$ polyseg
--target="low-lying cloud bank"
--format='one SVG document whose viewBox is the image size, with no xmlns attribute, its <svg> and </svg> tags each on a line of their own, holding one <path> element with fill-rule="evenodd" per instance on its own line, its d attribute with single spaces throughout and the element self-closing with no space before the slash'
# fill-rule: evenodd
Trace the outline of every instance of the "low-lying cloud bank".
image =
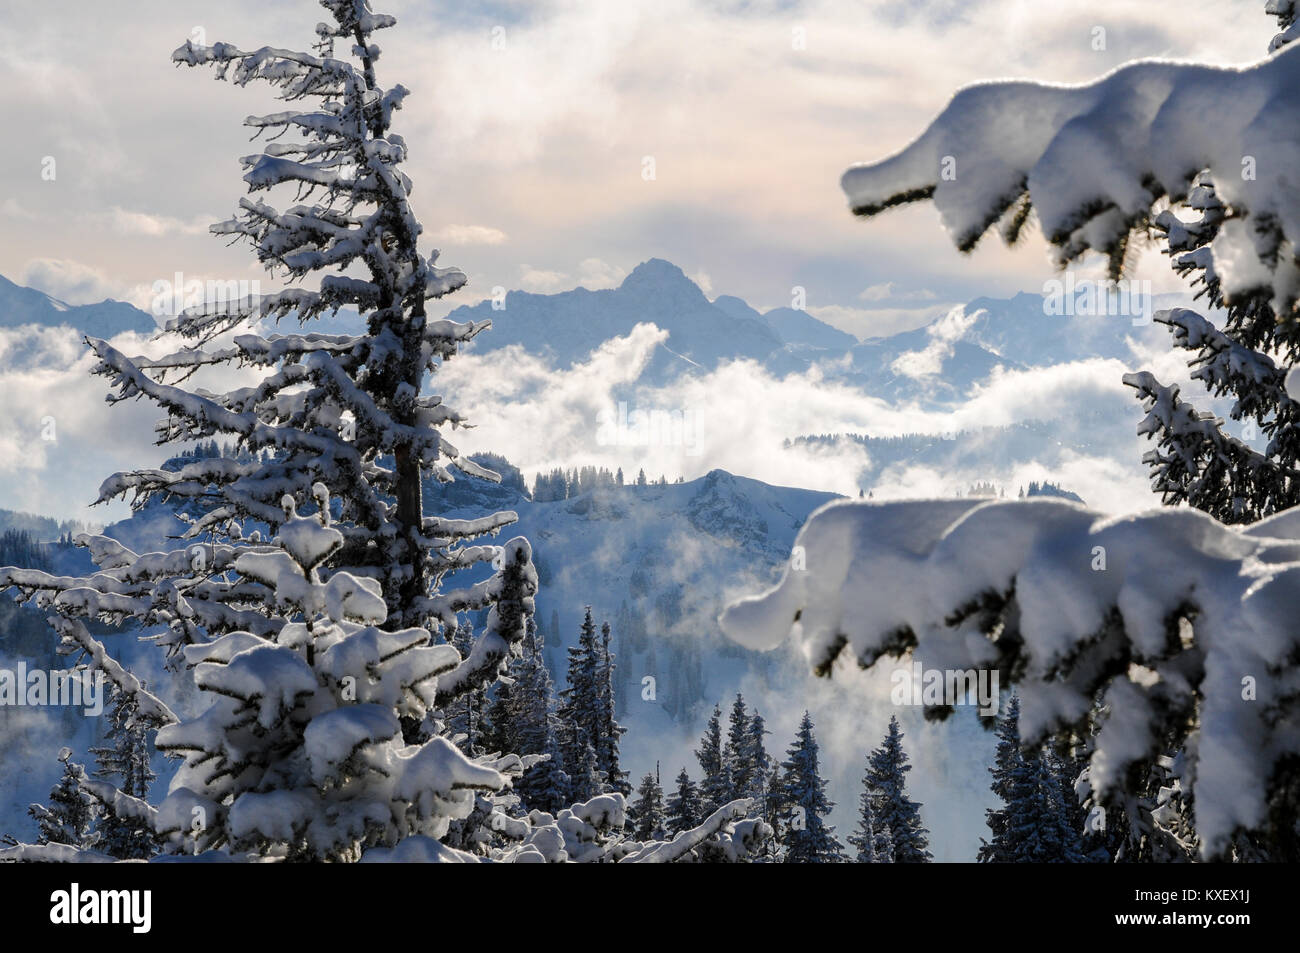
<svg viewBox="0 0 1300 953">
<path fill-rule="evenodd" d="M 503 452 L 526 473 L 587 464 L 622 469 L 630 477 L 643 467 L 648 475 L 693 479 L 716 467 L 767 482 L 856 495 L 862 473 L 874 465 L 868 450 L 856 443 L 786 445 L 787 441 L 808 434 L 868 434 L 875 437 L 959 433 L 1035 421 L 1061 421 L 1056 439 L 1044 442 L 1042 460 L 989 460 L 959 471 L 922 466 L 889 465 L 870 487 L 877 498 L 954 495 L 976 482 L 994 481 L 1012 492 L 1032 480 L 1052 479 L 1083 495 L 1093 506 L 1120 512 L 1154 506 L 1140 459 L 1144 443 L 1135 432 L 1142 410 L 1120 379 L 1131 368 L 1121 361 L 1094 359 L 1029 370 L 998 371 L 950 412 L 887 402 L 816 369 L 779 377 L 750 361 L 732 362 L 655 387 L 634 384 L 667 335 L 645 323 L 625 337 L 612 339 L 567 372 L 556 372 L 545 360 L 513 348 L 484 355 L 466 354 L 447 363 L 436 375 L 435 388 L 473 421 L 475 427 L 454 438 L 460 448 Z M 1185 379 L 1187 369 L 1177 355 L 1150 355 L 1154 368 L 1170 380 Z M 1095 431 L 1092 419 L 1106 422 Z"/>
</svg>

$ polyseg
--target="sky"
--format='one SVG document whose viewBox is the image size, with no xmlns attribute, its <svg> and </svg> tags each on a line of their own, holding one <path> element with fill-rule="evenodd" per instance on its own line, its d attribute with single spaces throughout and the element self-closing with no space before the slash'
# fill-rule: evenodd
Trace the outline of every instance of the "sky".
<svg viewBox="0 0 1300 953">
<path fill-rule="evenodd" d="M 415 205 L 433 245 L 471 280 L 445 307 L 486 298 L 496 286 L 542 292 L 614 286 L 638 263 L 656 255 L 678 264 L 710 294 L 738 294 L 760 309 L 788 305 L 799 286 L 812 313 L 863 338 L 918 326 L 942 308 L 980 296 L 1040 289 L 1051 272 L 1040 240 L 1010 252 L 990 239 L 970 257 L 955 253 L 926 204 L 868 222 L 850 217 L 837 181 L 848 164 L 890 155 L 917 135 L 960 85 L 1010 75 L 1059 82 L 1085 82 L 1139 56 L 1241 64 L 1262 57 L 1272 31 L 1261 0 L 1185 0 L 1176 7 L 1128 0 L 879 0 L 814 2 L 661 0 L 459 3 L 395 0 L 376 8 L 395 14 L 399 28 L 381 33 L 380 80 L 412 90 L 395 127 L 409 141 Z M 0 274 L 76 304 L 113 297 L 148 307 L 153 282 L 175 275 L 243 281 L 265 277 L 246 249 L 211 238 L 205 227 L 229 214 L 243 191 L 237 157 L 257 151 L 241 124 L 245 116 L 278 108 L 266 87 L 241 90 L 170 63 L 170 53 L 186 39 L 305 48 L 323 11 L 310 1 L 139 0 L 129 5 L 67 0 L 19 21 L 10 4 L 0 4 L 0 107 L 13 134 L 0 152 Z M 1171 276 L 1158 260 L 1136 274 L 1168 287 Z"/>
</svg>

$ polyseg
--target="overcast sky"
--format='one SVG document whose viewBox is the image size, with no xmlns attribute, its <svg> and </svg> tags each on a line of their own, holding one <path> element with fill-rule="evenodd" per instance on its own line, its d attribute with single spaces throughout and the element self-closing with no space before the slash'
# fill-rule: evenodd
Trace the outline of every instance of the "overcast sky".
<svg viewBox="0 0 1300 953">
<path fill-rule="evenodd" d="M 1273 23 L 1260 0 L 1185 0 L 1175 5 L 1127 0 L 851 0 L 820 2 L 660 0 L 541 0 L 464 3 L 393 0 L 376 6 L 399 17 L 398 29 L 379 33 L 381 82 L 413 90 L 394 127 L 409 140 L 417 210 L 443 257 L 469 274 L 471 286 L 445 300 L 449 306 L 486 297 L 493 286 L 541 291 L 614 285 L 637 263 L 655 255 L 676 262 L 711 294 L 736 293 L 762 309 L 789 304 L 793 285 L 803 286 L 812 312 L 864 337 L 916 325 L 948 303 L 1040 287 L 1051 272 L 1040 242 L 1010 253 L 991 240 L 971 257 L 958 256 L 939 231 L 935 210 L 923 205 L 865 223 L 849 216 L 837 180 L 847 164 L 890 154 L 919 133 L 957 87 L 976 80 L 1014 75 L 1069 83 L 1091 79 L 1135 57 L 1156 56 L 1242 64 L 1263 56 Z M 248 143 L 243 117 L 280 108 L 263 84 L 244 90 L 214 82 L 208 71 L 175 69 L 168 56 L 185 38 L 306 48 L 324 11 L 309 0 L 138 0 L 129 4 L 63 0 L 19 16 L 16 3 L 0 3 L 0 104 L 7 128 L 0 154 L 0 274 L 79 304 L 112 295 L 147 307 L 152 282 L 173 276 L 231 279 L 262 277 L 245 246 L 228 247 L 206 234 L 207 223 L 225 217 L 243 192 L 237 157 L 260 149 Z M 1158 266 L 1141 275 L 1169 286 L 1169 271 Z M 55 181 L 41 179 L 46 156 L 55 159 Z M 642 174 L 652 156 L 654 180 Z"/>
</svg>

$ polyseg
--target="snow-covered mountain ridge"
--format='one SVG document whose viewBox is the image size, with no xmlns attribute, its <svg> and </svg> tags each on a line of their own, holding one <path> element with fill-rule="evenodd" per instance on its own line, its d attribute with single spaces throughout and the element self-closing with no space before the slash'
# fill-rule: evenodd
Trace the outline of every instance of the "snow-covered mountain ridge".
<svg viewBox="0 0 1300 953">
<path fill-rule="evenodd" d="M 151 316 L 127 303 L 108 299 L 97 304 L 71 305 L 37 290 L 20 286 L 0 275 L 0 328 L 9 328 L 32 324 L 47 327 L 65 325 L 92 337 L 109 338 L 124 332 L 151 333 L 157 330 L 157 324 Z"/>
</svg>

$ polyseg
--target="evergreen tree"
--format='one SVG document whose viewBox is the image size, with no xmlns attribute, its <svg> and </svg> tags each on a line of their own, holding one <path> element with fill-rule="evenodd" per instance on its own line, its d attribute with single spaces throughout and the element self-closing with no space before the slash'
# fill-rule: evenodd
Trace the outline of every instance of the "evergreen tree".
<svg viewBox="0 0 1300 953">
<path fill-rule="evenodd" d="M 933 200 L 957 247 L 966 252 L 995 227 L 1012 244 L 1034 212 L 1060 268 L 1091 254 L 1105 257 L 1110 279 L 1122 278 L 1140 241 L 1153 236 L 1208 308 L 1173 308 L 1153 316 L 1172 333 L 1204 395 L 1228 406 L 1229 424 L 1147 370 L 1125 376 L 1146 412 L 1137 429 L 1153 442 L 1143 459 L 1164 502 L 1188 504 L 1224 523 L 1247 524 L 1300 503 L 1300 290 L 1295 263 L 1297 196 L 1291 172 L 1297 160 L 1290 92 L 1297 61 L 1293 41 L 1300 32 L 1295 0 L 1269 0 L 1265 7 L 1282 31 L 1268 45 L 1273 55 L 1241 70 L 1183 62 L 1152 72 L 1147 63 L 1130 63 L 1087 86 L 1068 90 L 1026 83 L 982 84 L 961 91 L 911 146 L 881 161 L 851 168 L 842 179 L 853 212 L 868 216 L 917 200 Z M 1159 515 L 1124 529 L 1137 554 L 1157 547 L 1168 565 L 1203 575 L 1145 613 L 1189 623 L 1138 690 L 1125 677 L 1127 657 L 1147 651 L 1127 599 L 1087 607 L 1086 619 L 1105 619 L 1105 637 L 1049 625 L 1061 661 L 1040 684 L 1046 709 L 1062 712 L 1056 696 L 1076 680 L 1126 708 L 1126 726 L 1094 748 L 1099 798 L 1111 804 L 1136 843 L 1146 836 L 1153 783 L 1168 759 L 1184 759 L 1202 794 L 1215 787 L 1215 805 L 1203 805 L 1196 830 L 1207 858 L 1235 855 L 1242 832 L 1261 837 L 1291 861 L 1300 856 L 1300 761 L 1286 752 L 1295 751 L 1294 692 L 1264 683 L 1294 663 L 1279 653 L 1262 664 L 1250 690 L 1275 701 L 1265 717 L 1240 721 L 1241 686 L 1187 675 L 1205 658 L 1254 653 L 1273 639 L 1253 626 L 1276 625 L 1259 605 L 1233 609 L 1282 584 L 1279 577 L 1251 579 L 1248 597 L 1214 595 L 1236 571 L 1231 565 L 1207 570 L 1202 560 L 1234 536 L 1211 522 L 1175 542 Z M 1020 623 L 1023 576 L 1001 608 L 984 598 L 979 625 L 989 634 Z M 956 185 L 934 167 L 940 155 L 981 157 Z M 1180 780 L 1176 824 L 1162 827 L 1170 833 L 1193 817 Z M 1024 655 L 1012 648 L 998 660 L 1007 672 L 1024 671 Z M 1009 137 L 1001 118 L 1032 113 L 1036 118 Z M 1112 309 L 1108 303 L 1088 310 L 1148 317 L 1147 309 Z M 999 565 L 996 578 L 1014 579 L 1023 566 Z M 1058 539 L 1040 534 L 1034 552 L 1052 550 Z M 1112 583 L 1113 591 L 1143 586 L 1140 578 Z M 1076 704 L 1069 728 L 1078 729 L 1087 716 Z M 1035 625 L 1016 642 L 1033 646 Z M 1238 780 L 1235 785 L 1206 781 L 1225 774 Z M 935 605 L 940 618 L 958 607 Z M 1234 108 L 1202 108 L 1217 101 Z"/>
<path fill-rule="evenodd" d="M 427 649 L 454 629 L 457 614 L 490 608 L 505 589 L 502 570 L 472 586 L 443 588 L 446 575 L 496 560 L 504 548 L 476 543 L 517 519 L 506 511 L 470 520 L 424 515 L 422 482 L 465 476 L 495 481 L 500 477 L 460 453 L 442 431 L 467 422 L 439 396 L 423 392 L 424 380 L 488 325 L 428 319 L 427 302 L 464 284 L 463 272 L 436 267 L 437 252 L 418 248 L 422 229 L 410 203 L 411 181 L 402 170 L 408 146 L 390 126 L 409 91 L 378 84 L 375 32 L 394 26 L 394 17 L 371 11 L 369 0 L 320 0 L 330 17 L 316 26 L 317 54 L 264 46 L 247 53 L 234 43 L 184 44 L 171 57 L 180 66 L 214 66 L 217 77 L 242 86 L 265 80 L 291 108 L 245 121 L 275 141 L 244 161 L 249 192 L 235 217 L 211 228 L 217 235 L 250 242 L 260 263 L 290 283 L 280 292 L 232 302 L 192 301 L 168 328 L 177 349 L 158 357 L 128 357 L 103 340 L 87 340 L 98 361 L 93 371 L 112 382 L 114 402 L 144 398 L 164 412 L 155 432 L 158 444 L 205 442 L 205 454 L 173 470 L 150 467 L 112 475 L 100 489 L 100 503 L 127 497 L 137 509 L 155 499 L 177 502 L 187 523 L 181 548 L 142 556 L 103 536 L 81 537 L 99 571 L 84 579 L 7 569 L 0 571 L 0 591 L 11 586 L 61 613 L 52 620 L 68 648 L 86 650 L 119 688 L 136 692 L 139 682 L 103 653 L 82 620 L 99 617 L 162 629 L 156 639 L 173 657 L 236 632 L 271 641 L 283 627 L 279 592 L 232 569 L 243 555 L 257 555 L 285 524 L 284 496 L 306 512 L 329 498 L 335 530 L 344 537 L 319 570 L 377 581 L 387 603 L 386 630 L 425 629 Z M 495 679 L 523 633 L 523 626 L 484 631 L 463 663 L 437 680 L 437 709 Z M 253 333 L 271 323 L 289 319 L 305 326 L 342 307 L 356 308 L 367 322 L 364 334 Z M 240 387 L 220 393 L 185 383 L 199 371 L 240 368 Z M 139 714 L 156 728 L 175 716 L 152 695 Z M 295 191 L 293 207 L 280 211 L 259 194 L 284 185 Z M 403 712 L 403 735 L 413 744 L 427 737 L 428 729 Z M 298 284 L 319 276 L 316 291 Z"/>
<path fill-rule="evenodd" d="M 903 863 L 929 862 L 933 857 L 928 850 L 928 832 L 922 825 L 920 814 L 921 805 L 906 795 L 906 774 L 912 769 L 902 745 L 903 735 L 896 717 L 892 717 L 883 743 L 869 757 L 865 784 L 872 792 L 872 809 L 875 822 L 888 829 L 891 837 L 894 862 Z"/>
<path fill-rule="evenodd" d="M 834 828 L 824 822 L 834 805 L 825 796 L 825 782 L 819 774 L 819 749 L 814 735 L 811 717 L 805 712 L 795 741 L 789 750 L 783 766 L 781 797 L 784 812 L 788 815 L 781 843 L 785 863 L 835 863 L 844 861 L 843 847 L 834 835 Z"/>
<path fill-rule="evenodd" d="M 447 733 L 454 738 L 459 738 L 457 743 L 466 754 L 473 757 L 487 753 L 493 730 L 486 717 L 487 701 L 483 689 L 475 688 L 462 693 L 443 713 Z M 474 643 L 473 628 L 468 621 L 453 628 L 452 645 L 463 658 L 469 658 Z"/>
<path fill-rule="evenodd" d="M 1058 789 L 1061 800 L 1064 826 L 1075 840 L 1082 859 L 1091 862 L 1106 859 L 1103 853 L 1097 852 L 1087 844 L 1088 811 L 1082 803 L 1076 790 L 1076 785 L 1087 764 L 1087 758 L 1081 758 L 1073 751 L 1061 754 L 1047 746 L 1043 754 Z"/>
<path fill-rule="evenodd" d="M 701 767 L 702 777 L 700 789 L 704 813 L 708 814 L 733 799 L 727 761 L 724 757 L 721 723 L 721 706 L 715 706 L 695 755 Z"/>
<path fill-rule="evenodd" d="M 97 778 L 113 781 L 123 794 L 146 801 L 155 776 L 150 763 L 153 748 L 149 724 L 140 716 L 138 697 L 113 686 L 108 728 L 105 735 L 109 745 L 90 749 L 98 764 L 93 774 Z M 101 806 L 101 814 L 97 830 L 98 849 L 120 859 L 142 859 L 152 856 L 158 849 L 152 826 L 139 816 L 119 814 L 111 800 Z"/>
<path fill-rule="evenodd" d="M 493 801 L 521 771 L 516 755 L 470 757 L 440 735 L 408 744 L 401 729 L 402 714 L 421 722 L 440 693 L 439 682 L 476 663 L 451 645 L 427 645 L 428 631 L 420 627 L 394 631 L 381 628 L 388 610 L 377 581 L 337 571 L 324 581 L 318 568 L 345 540 L 328 522 L 328 497 L 320 487 L 321 505 L 313 516 L 298 517 L 287 494 L 282 529 L 270 547 L 240 556 L 232 569 L 242 577 L 257 580 L 276 594 L 282 627 L 272 641 L 241 631 L 185 651 L 197 687 L 213 701 L 199 716 L 166 725 L 157 733 L 157 748 L 184 759 L 152 823 L 173 852 L 223 848 L 267 859 L 330 861 L 357 860 L 367 849 L 391 847 L 410 837 L 429 844 L 451 834 L 449 842 L 478 852 L 486 849 Z M 525 543 L 522 539 L 504 553 L 503 587 L 486 620 L 484 638 L 517 645 L 523 639 L 536 581 Z"/>
<path fill-rule="evenodd" d="M 771 790 L 770 779 L 773 768 L 772 757 L 766 752 L 765 739 L 767 732 L 763 716 L 755 710 L 750 721 L 746 744 L 747 757 L 752 768 L 751 783 L 739 794 L 758 799 L 760 805 L 766 805 Z"/>
<path fill-rule="evenodd" d="M 1020 771 L 1023 761 L 1019 728 L 1019 695 L 1013 693 L 998 721 L 996 729 L 997 742 L 994 765 L 989 770 L 992 777 L 991 790 L 1003 802 L 1001 807 L 986 809 L 986 822 L 992 834 L 991 840 L 982 843 L 978 853 L 979 862 L 1012 862 L 1013 855 L 1008 813 L 1014 779 Z"/>
<path fill-rule="evenodd" d="M 1008 860 L 1012 862 L 1047 863 L 1078 862 L 1082 860 L 1078 834 L 1068 829 L 1058 782 L 1040 751 L 1022 758 L 1012 775 L 1006 814 Z"/>
<path fill-rule="evenodd" d="M 888 825 L 881 825 L 875 833 L 874 838 L 873 863 L 894 863 L 895 859 L 892 833 Z"/>
<path fill-rule="evenodd" d="M 627 773 L 621 769 L 619 755 L 620 737 L 627 730 L 617 722 L 615 714 L 615 674 L 617 667 L 610 647 L 611 631 L 609 623 L 602 623 L 594 676 L 597 690 L 598 715 L 597 737 L 597 762 L 603 790 L 616 792 L 626 795 L 631 791 Z"/>
<path fill-rule="evenodd" d="M 723 756 L 730 782 L 730 794 L 732 798 L 753 796 L 754 781 L 756 766 L 753 759 L 752 742 L 752 722 L 742 694 L 738 692 L 729 715 L 728 734 Z"/>
<path fill-rule="evenodd" d="M 676 780 L 676 788 L 673 794 L 668 798 L 666 823 L 668 835 L 673 836 L 697 826 L 705 817 L 704 805 L 698 789 L 683 766 Z"/>
<path fill-rule="evenodd" d="M 569 799 L 574 802 L 585 802 L 602 793 L 602 779 L 600 774 L 597 756 L 594 748 L 590 742 L 586 740 L 586 734 L 580 728 L 576 736 L 581 743 L 571 756 L 571 760 L 567 761 L 569 780 Z"/>
<path fill-rule="evenodd" d="M 542 750 L 533 753 L 547 755 L 546 759 L 526 769 L 515 787 L 525 810 L 538 810 L 555 815 L 575 800 L 571 795 L 573 785 L 563 766 L 563 756 L 553 731 L 548 732 Z"/>
<path fill-rule="evenodd" d="M 530 617 L 523 645 L 523 653 L 516 667 L 515 678 L 503 720 L 509 724 L 514 746 L 508 749 L 523 755 L 548 755 L 547 759 L 527 768 L 515 788 L 526 809 L 556 814 L 569 803 L 569 782 L 558 740 L 559 724 L 554 709 L 554 692 L 550 674 L 544 661 L 545 643 L 538 626 Z"/>
<path fill-rule="evenodd" d="M 1075 826 L 1065 798 L 1057 759 L 1044 751 L 1022 752 L 1019 728 L 1019 699 L 1013 695 L 997 725 L 998 741 L 992 775 L 991 790 L 1003 801 L 1003 807 L 985 812 L 993 838 L 981 846 L 978 857 L 981 862 L 1080 862 L 1084 859 L 1081 841 L 1081 829 Z"/>
<path fill-rule="evenodd" d="M 885 828 L 877 829 L 872 808 L 872 795 L 868 777 L 864 777 L 862 793 L 860 795 L 859 821 L 856 831 L 847 838 L 850 845 L 857 848 L 856 863 L 875 863 L 883 861 L 877 855 L 877 838 L 884 834 Z M 892 844 L 889 854 L 892 858 Z"/>
<path fill-rule="evenodd" d="M 1163 238 L 1175 272 L 1188 277 L 1211 309 L 1223 312 L 1223 322 L 1212 322 L 1195 310 L 1178 308 L 1158 313 L 1154 319 L 1170 328 L 1175 346 L 1189 353 L 1188 365 L 1211 398 L 1232 398 L 1230 418 L 1244 422 L 1241 438 L 1228 432 L 1222 419 L 1183 400 L 1178 385 L 1163 386 L 1150 371 L 1125 376 L 1125 383 L 1134 388 L 1148 415 L 1138 429 L 1157 445 L 1143 457 L 1151 470 L 1153 488 L 1166 503 L 1186 503 L 1226 523 L 1252 522 L 1300 503 L 1300 404 L 1285 389 L 1287 373 L 1300 362 L 1300 323 L 1275 310 L 1278 301 L 1266 280 L 1246 294 L 1227 295 L 1209 252 L 1228 220 L 1239 218 L 1245 210 L 1231 208 L 1217 195 L 1213 171 L 1204 169 L 1195 177 L 1179 210 L 1165 209 L 1153 218 L 1153 231 Z M 1266 214 L 1261 221 L 1254 250 L 1264 262 L 1277 260 L 1283 232 Z M 1290 42 L 1297 14 L 1293 2 L 1269 3 L 1267 12 L 1276 17 L 1284 31 L 1273 38 L 1270 52 Z M 1262 449 L 1250 444 L 1262 437 Z"/>
<path fill-rule="evenodd" d="M 608 726 L 605 707 L 606 693 L 602 687 L 602 646 L 592 614 L 591 606 L 587 606 L 576 646 L 570 646 L 565 689 L 561 692 L 560 719 L 561 725 L 560 746 L 564 756 L 564 765 L 573 786 L 571 794 L 575 800 L 585 800 L 601 791 L 606 778 L 601 761 L 602 752 L 608 756 L 609 749 L 605 736 Z"/>
<path fill-rule="evenodd" d="M 658 779 L 655 773 L 647 773 L 642 779 L 637 790 L 637 796 L 632 805 L 632 812 L 634 819 L 634 836 L 643 841 L 664 839 L 667 831 L 667 820 L 664 812 L 663 793 Z"/>
<path fill-rule="evenodd" d="M 521 754 L 521 749 L 515 738 L 514 730 L 515 726 L 512 720 L 514 685 L 502 680 L 491 693 L 483 693 L 488 700 L 483 719 L 484 729 L 483 742 L 485 750 L 499 752 L 513 751 Z"/>
<path fill-rule="evenodd" d="M 95 840 L 90 831 L 96 815 L 94 800 L 85 793 L 84 786 L 86 776 L 83 766 L 71 760 L 71 750 L 65 747 L 59 752 L 58 759 L 63 764 L 63 774 L 50 791 L 48 806 L 32 804 L 27 812 L 37 823 L 39 829 L 38 844 L 61 844 L 79 848 L 91 847 Z"/>
</svg>

